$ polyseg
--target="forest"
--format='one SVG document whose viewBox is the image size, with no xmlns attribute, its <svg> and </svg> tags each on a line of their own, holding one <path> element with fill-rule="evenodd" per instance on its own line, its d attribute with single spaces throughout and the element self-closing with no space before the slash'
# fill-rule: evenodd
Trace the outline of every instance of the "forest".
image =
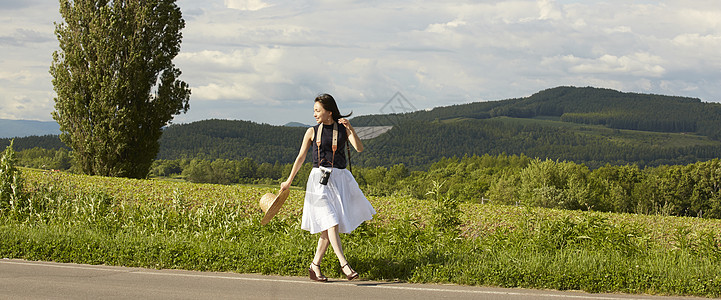
<svg viewBox="0 0 721 300">
<path fill-rule="evenodd" d="M 717 159 L 692 164 L 641 168 L 636 164 L 618 165 L 606 165 L 593 170 L 582 164 L 566 161 L 533 158 L 523 155 L 486 155 L 457 157 L 442 159 L 435 163 L 426 171 L 412 171 L 402 164 L 387 167 L 357 167 L 353 169 L 354 176 L 366 194 L 374 196 L 399 196 L 426 199 L 432 198 L 434 193 L 441 193 L 450 199 L 461 202 L 527 206 L 575 210 L 716 218 L 721 218 L 721 160 Z M 257 163 L 249 159 L 241 161 L 217 160 L 213 161 L 191 160 L 156 161 L 152 172 L 157 176 L 178 176 L 193 182 L 218 183 L 260 183 L 276 185 L 289 174 L 292 164 Z M 301 169 L 293 184 L 299 187 L 305 187 L 311 166 L 307 162 Z"/>
<path fill-rule="evenodd" d="M 366 150 L 361 153 L 351 152 L 351 167 L 360 185 L 371 195 L 390 195 L 401 192 L 422 200 L 433 186 L 459 201 L 538 206 L 556 208 L 721 218 L 719 199 L 721 144 L 721 105 L 690 98 L 629 93 L 593 88 L 558 87 L 540 92 L 526 98 L 464 104 L 402 114 L 362 116 L 350 120 L 356 126 L 393 125 L 393 129 L 378 137 L 364 141 Z M 200 183 L 245 184 L 276 184 L 287 175 L 296 156 L 305 129 L 231 120 L 205 120 L 186 124 L 172 125 L 166 128 L 160 141 L 160 150 L 150 172 L 150 177 L 179 179 Z M 14 139 L 19 165 L 34 168 L 75 171 L 71 152 L 55 135 Z M 302 188 L 311 165 L 306 163 L 293 183 Z M 0 139 L 0 147 L 5 147 L 10 141 Z"/>
<path fill-rule="evenodd" d="M 613 90 L 594 88 L 559 87 L 542 91 L 526 98 L 470 103 L 400 114 L 359 116 L 350 120 L 354 126 L 393 125 L 393 129 L 377 138 L 365 141 L 367 151 L 360 154 L 352 153 L 354 165 L 368 167 L 383 166 L 388 167 L 402 163 L 414 170 L 424 170 L 439 159 L 456 156 L 492 154 L 526 155 L 532 157 L 571 161 L 595 168 L 608 164 L 617 165 L 636 164 L 640 167 L 685 164 L 721 157 L 721 103 L 708 103 L 692 98 L 617 92 Z M 275 126 L 240 120 L 204 120 L 187 124 L 176 124 L 166 127 L 160 141 L 160 149 L 156 159 L 242 160 L 248 157 L 259 163 L 291 163 L 296 156 L 305 129 L 298 127 Z M 35 136 L 15 139 L 15 149 L 20 151 L 37 147 L 45 149 L 67 149 L 56 136 Z M 10 139 L 0 139 L 0 147 L 8 146 Z"/>
<path fill-rule="evenodd" d="M 679 132 L 694 133 L 710 137 L 715 140 L 721 140 L 721 103 L 705 103 L 696 98 L 634 93 L 626 93 L 609 89 L 589 87 L 557 87 L 538 92 L 528 97 L 495 101 L 477 102 L 457 105 L 438 107 L 428 111 L 423 110 L 399 114 L 361 116 L 353 119 L 355 126 L 395 125 L 408 120 L 424 121 L 445 120 L 462 118 L 477 119 L 485 119 L 502 116 L 516 118 L 556 117 L 565 122 L 603 125 L 609 128 L 661 132 Z"/>
</svg>

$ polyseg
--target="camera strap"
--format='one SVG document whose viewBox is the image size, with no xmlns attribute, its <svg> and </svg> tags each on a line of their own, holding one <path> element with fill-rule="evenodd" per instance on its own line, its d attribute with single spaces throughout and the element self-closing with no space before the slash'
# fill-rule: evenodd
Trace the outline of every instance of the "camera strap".
<svg viewBox="0 0 721 300">
<path fill-rule="evenodd" d="M 333 153 L 332 156 L 331 167 L 332 169 L 334 162 L 334 156 L 336 151 L 338 147 L 337 144 L 338 144 L 337 139 L 338 141 L 338 126 L 337 122 L 334 122 L 333 126 L 332 149 Z M 321 165 L 320 153 L 321 151 L 321 140 L 323 127 L 324 127 L 322 123 L 320 123 L 318 128 L 318 132 L 316 134 L 316 142 L 318 149 L 318 160 L 319 168 Z"/>
</svg>

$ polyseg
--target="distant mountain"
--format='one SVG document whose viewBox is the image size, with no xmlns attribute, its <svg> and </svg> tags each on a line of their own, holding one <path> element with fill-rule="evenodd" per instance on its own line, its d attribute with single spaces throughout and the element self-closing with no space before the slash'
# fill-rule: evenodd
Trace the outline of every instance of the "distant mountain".
<svg viewBox="0 0 721 300">
<path fill-rule="evenodd" d="M 553 117 L 565 122 L 580 124 L 599 125 L 610 128 L 659 132 L 688 133 L 697 133 L 721 141 L 721 103 L 703 103 L 700 99 L 694 98 L 634 93 L 626 93 L 609 89 L 586 87 L 557 87 L 538 92 L 529 97 L 495 101 L 478 102 L 434 108 L 428 111 L 419 111 L 401 114 L 362 116 L 352 119 L 354 126 L 368 126 L 393 125 L 405 121 L 434 121 L 472 119 L 478 120 L 499 117 L 526 118 Z"/>
<path fill-rule="evenodd" d="M 351 154 L 354 165 L 372 166 L 387 166 L 402 163 L 411 168 L 422 169 L 445 157 L 458 157 L 488 154 L 504 154 L 572 161 L 594 168 L 607 164 L 622 165 L 656 166 L 664 164 L 687 164 L 721 157 L 721 103 L 705 103 L 695 98 L 629 93 L 597 88 L 558 87 L 538 92 L 530 97 L 439 107 L 429 111 L 355 117 L 351 121 L 361 136 L 362 127 L 368 127 L 374 134 L 366 135 L 364 152 Z M 275 126 L 245 121 L 219 120 L 206 120 L 188 124 L 172 125 L 166 128 L 160 140 L 159 159 L 235 159 L 251 158 L 259 163 L 291 163 L 296 158 L 306 127 Z M 21 139 L 15 142 L 18 150 L 38 144 L 29 140 Z M 47 145 L 60 140 L 55 136 L 45 138 Z M 0 147 L 9 141 L 0 139 Z"/>
<path fill-rule="evenodd" d="M 44 135 L 42 136 L 31 136 L 16 138 L 0 138 L 0 151 L 5 150 L 12 140 L 14 140 L 13 149 L 16 151 L 20 151 L 34 148 L 36 147 L 44 149 L 70 149 L 60 140 L 59 135 Z"/>
<path fill-rule="evenodd" d="M 310 127 L 310 125 L 302 124 L 304 123 L 294 122 L 290 122 L 282 126 L 291 127 Z"/>
<path fill-rule="evenodd" d="M 664 164 L 684 164 L 721 157 L 721 104 L 705 103 L 693 98 L 631 93 L 595 88 L 558 87 L 538 92 L 530 97 L 439 107 L 432 110 L 400 114 L 361 116 L 350 120 L 356 128 L 384 129 L 363 140 L 366 147 L 364 152 L 353 155 L 353 162 L 365 166 L 387 166 L 400 163 L 412 168 L 422 168 L 444 157 L 491 154 L 523 154 L 534 157 L 573 161 L 595 167 L 607 164 L 621 164 L 635 163 L 642 166 L 654 166 Z M 296 156 L 303 132 L 302 128 L 259 124 L 243 121 L 209 120 L 168 128 L 161 139 L 159 158 L 170 159 L 195 157 L 237 159 L 249 157 L 259 162 L 291 163 Z"/>
<path fill-rule="evenodd" d="M 306 129 L 302 127 L 277 126 L 246 121 L 236 120 L 222 120 L 212 119 L 183 124 L 174 124 L 167 127 L 160 138 L 159 159 L 195 158 L 214 159 L 224 159 L 241 160 L 245 158 L 251 158 L 259 162 L 267 162 L 274 163 L 278 161 L 282 163 L 292 162 L 296 156 Z"/>
<path fill-rule="evenodd" d="M 53 121 L 44 121 L 22 120 L 16 120 L 0 119 L 0 138 L 6 138 L 49 135 L 59 135 L 60 133 L 59 125 Z"/>
</svg>

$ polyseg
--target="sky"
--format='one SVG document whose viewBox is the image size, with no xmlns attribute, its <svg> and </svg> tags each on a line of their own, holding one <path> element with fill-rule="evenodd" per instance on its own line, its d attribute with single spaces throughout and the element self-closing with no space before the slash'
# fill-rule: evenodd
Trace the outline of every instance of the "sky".
<svg viewBox="0 0 721 300">
<path fill-rule="evenodd" d="M 172 123 L 186 123 L 213 118 L 250 121 L 278 125 L 294 122 L 313 124 L 313 99 L 322 92 L 335 96 L 342 113 L 361 115 L 383 113 L 387 103 L 400 95 L 416 109 L 429 109 L 440 106 L 525 97 L 542 90 L 559 86 L 591 86 L 631 92 L 693 97 L 706 102 L 721 102 L 721 0 L 616 0 L 594 1 L 564 0 L 468 1 L 371 1 L 177 0 L 186 22 L 181 51 L 174 61 L 184 74 L 180 78 L 190 85 L 192 92 L 189 112 L 176 116 Z M 51 121 L 55 95 L 49 72 L 53 52 L 59 50 L 53 23 L 62 21 L 56 0 L 3 0 L 0 4 L 0 118 Z"/>
</svg>

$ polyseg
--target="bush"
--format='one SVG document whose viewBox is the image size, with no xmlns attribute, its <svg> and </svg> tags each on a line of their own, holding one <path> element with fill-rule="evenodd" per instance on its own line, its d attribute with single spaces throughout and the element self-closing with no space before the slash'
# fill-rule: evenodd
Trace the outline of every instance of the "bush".
<svg viewBox="0 0 721 300">
<path fill-rule="evenodd" d="M 13 140 L 3 153 L 0 159 L 0 214 L 6 214 L 10 212 L 18 212 L 23 210 L 27 203 L 26 202 L 23 195 L 23 187 L 24 183 L 20 172 L 15 165 L 15 153 L 12 147 L 14 140 Z"/>
<path fill-rule="evenodd" d="M 576 164 L 572 162 L 560 162 L 549 160 L 535 160 L 520 172 L 520 179 L 519 194 L 521 203 L 532 206 L 551 208 L 574 209 L 589 209 L 595 206 L 594 197 L 591 197 L 588 187 L 588 176 L 590 172 L 586 166 Z"/>
<path fill-rule="evenodd" d="M 35 148 L 22 150 L 16 153 L 17 158 L 16 163 L 19 166 L 41 169 L 66 170 L 72 169 L 72 161 L 71 152 L 65 148 L 55 149 L 46 149 L 38 147 L 33 147 Z"/>
<path fill-rule="evenodd" d="M 431 210 L 431 224 L 433 229 L 441 232 L 455 234 L 459 233 L 459 227 L 462 223 L 460 219 L 461 212 L 459 206 L 459 201 L 455 198 L 453 198 L 446 194 L 440 192 L 444 183 L 439 183 L 434 181 L 431 190 L 427 193 L 435 198 Z"/>
<path fill-rule="evenodd" d="M 442 192 L 445 183 L 432 185 L 428 201 L 407 197 L 369 197 L 379 214 L 343 238 L 348 259 L 362 277 L 373 280 L 445 283 L 607 292 L 643 293 L 718 297 L 721 293 L 721 236 L 718 231 L 721 221 L 692 218 L 659 217 L 461 203 Z M 256 200 L 272 188 L 213 185 L 163 181 L 100 177 L 28 170 L 24 174 L 29 202 L 27 218 L 2 220 L 0 228 L 0 257 L 158 268 L 179 268 L 206 271 L 228 271 L 301 276 L 312 258 L 317 237 L 300 229 L 303 192 L 293 191 L 280 213 L 266 226 L 260 226 L 261 213 Z M 326 275 L 337 278 L 342 276 L 334 255 L 327 255 L 323 267 Z"/>
</svg>

